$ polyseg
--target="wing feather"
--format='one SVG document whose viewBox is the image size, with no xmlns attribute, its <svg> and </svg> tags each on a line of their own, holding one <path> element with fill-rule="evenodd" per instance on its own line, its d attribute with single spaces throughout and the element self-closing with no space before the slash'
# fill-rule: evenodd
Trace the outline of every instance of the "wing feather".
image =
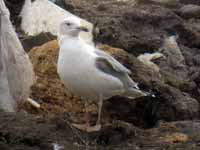
<svg viewBox="0 0 200 150">
<path fill-rule="evenodd" d="M 103 71 L 108 70 L 105 72 L 111 72 L 107 69 L 113 69 L 118 72 L 123 73 L 125 73 L 130 74 L 131 72 L 131 71 L 121 64 L 114 58 L 106 53 L 100 50 L 96 49 L 95 52 L 97 55 L 98 56 L 96 62 L 97 66 L 99 66 Z"/>
</svg>

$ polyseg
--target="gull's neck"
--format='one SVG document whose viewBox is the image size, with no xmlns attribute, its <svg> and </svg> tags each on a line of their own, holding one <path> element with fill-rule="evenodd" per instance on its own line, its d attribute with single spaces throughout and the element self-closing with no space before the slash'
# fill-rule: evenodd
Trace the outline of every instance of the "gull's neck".
<svg viewBox="0 0 200 150">
<path fill-rule="evenodd" d="M 59 45 L 65 45 L 66 43 L 71 45 L 71 43 L 77 43 L 73 46 L 76 46 L 78 43 L 78 45 L 82 45 L 83 46 L 84 45 L 91 50 L 88 51 L 91 53 L 93 53 L 94 49 L 91 47 L 94 47 L 94 45 L 92 45 L 86 42 L 84 39 L 80 38 L 80 36 L 76 36 L 66 35 L 59 35 L 58 38 Z"/>
<path fill-rule="evenodd" d="M 63 35 L 59 35 L 59 36 L 58 40 L 60 45 L 64 42 L 62 41 L 71 40 L 75 40 L 73 41 L 78 40 L 79 40 L 79 36 Z"/>
</svg>

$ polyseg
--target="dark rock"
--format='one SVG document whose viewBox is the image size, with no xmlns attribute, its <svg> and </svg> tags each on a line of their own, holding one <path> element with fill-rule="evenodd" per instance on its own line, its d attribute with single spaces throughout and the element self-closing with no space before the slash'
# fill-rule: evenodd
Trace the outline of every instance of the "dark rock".
<svg viewBox="0 0 200 150">
<path fill-rule="evenodd" d="M 53 2 L 57 5 L 64 9 L 65 9 L 71 12 L 73 9 L 74 9 L 72 0 L 68 0 L 68 3 L 65 3 L 64 0 L 50 0 Z"/>
<path fill-rule="evenodd" d="M 159 103 L 162 104 L 158 107 L 158 111 L 156 112 L 159 121 L 163 119 L 169 121 L 174 121 L 178 119 L 176 118 L 180 118 L 177 120 L 193 119 L 198 118 L 199 114 L 199 105 L 198 101 L 192 98 L 187 94 L 185 93 L 183 93 L 177 89 L 166 85 L 158 85 L 160 86 L 156 87 L 161 93 L 161 98 L 163 98 L 163 102 Z"/>
<path fill-rule="evenodd" d="M 90 135 L 81 133 L 81 138 L 78 131 L 68 126 L 64 126 L 65 123 L 69 125 L 67 121 L 61 121 L 47 122 L 43 119 L 38 121 L 34 116 L 27 116 L 16 114 L 0 114 L 0 149 L 6 149 L 14 145 L 22 149 L 44 149 L 48 149 L 52 148 L 50 144 L 56 140 L 73 150 L 73 148 L 77 149 L 77 145 L 70 147 L 74 142 L 84 146 L 83 138 L 89 140 L 89 143 L 107 145 L 121 148 L 134 149 L 138 148 L 147 150 L 152 148 L 159 149 L 200 149 L 199 144 L 200 139 L 199 132 L 199 121 L 193 121 L 200 118 L 200 59 L 200 20 L 197 14 L 199 10 L 199 6 L 195 6 L 195 11 L 189 9 L 191 6 L 200 5 L 200 0 L 179 0 L 178 6 L 169 6 L 156 3 L 139 3 L 137 6 L 133 1 L 121 2 L 114 0 L 104 0 L 100 1 L 88 0 L 65 0 L 64 7 L 77 15 L 90 21 L 95 24 L 98 29 L 99 33 L 94 36 L 97 43 L 106 43 L 112 46 L 122 48 L 128 52 L 115 48 L 107 47 L 107 51 L 132 71 L 132 78 L 139 83 L 139 87 L 144 90 L 155 93 L 156 98 L 150 97 L 145 97 L 134 100 L 118 97 L 114 97 L 105 103 L 103 109 L 103 128 L 101 132 Z M 38 56 L 34 60 L 38 74 L 38 80 L 45 82 L 46 86 L 39 85 L 33 89 L 33 96 L 37 96 L 47 104 L 43 106 L 43 116 L 48 112 L 55 113 L 57 106 L 62 113 L 63 109 L 71 111 L 71 104 L 76 104 L 72 106 L 75 112 L 82 110 L 82 105 L 70 95 L 65 94 L 59 79 L 56 77 L 56 62 L 58 46 L 55 40 L 53 43 L 46 43 L 42 48 L 41 54 L 35 51 L 31 57 Z M 135 56 L 147 52 L 156 52 L 161 46 L 163 42 L 163 37 L 170 35 L 175 32 L 178 36 L 177 42 L 185 61 L 181 67 L 176 67 L 163 60 L 156 62 L 160 69 L 159 74 L 138 60 Z M 22 6 L 22 2 L 7 0 L 11 2 L 12 6 L 7 3 L 11 11 L 11 17 L 15 20 Z M 38 40 L 21 40 L 30 48 L 48 41 L 44 36 Z M 128 126 L 113 126 L 112 124 L 107 127 L 106 124 L 115 120 L 119 120 Z M 176 122 L 160 123 L 156 128 L 155 126 L 162 121 L 178 121 Z M 146 131 L 140 128 L 151 128 Z M 110 120 L 106 122 L 105 119 L 107 116 Z M 132 134 L 133 130 L 129 129 L 135 129 L 135 134 Z M 191 121 L 179 121 L 181 120 L 193 120 Z M 18 139 L 17 143 L 11 143 Z M 47 73 L 44 80 L 44 73 Z M 12 22 L 17 25 L 16 21 Z M 59 82 L 59 84 L 54 83 Z"/>
<path fill-rule="evenodd" d="M 150 52 L 154 51 L 160 47 L 162 41 L 161 36 L 170 30 L 175 31 L 175 26 L 183 24 L 183 20 L 169 9 L 161 7 L 158 5 L 151 5 L 153 4 L 145 5 L 139 5 L 135 6 L 127 2 L 122 4 L 112 1 L 107 2 L 101 1 L 101 5 L 97 2 L 82 1 L 74 1 L 74 8 L 73 12 L 78 15 L 90 21 L 95 24 L 99 28 L 100 34 L 96 36 L 95 40 L 99 42 L 105 43 L 110 45 L 116 47 L 122 48 L 136 55 L 149 51 Z M 99 8 L 100 6 L 105 8 L 109 5 L 109 9 L 106 9 L 102 12 Z M 87 10 L 89 6 L 91 9 Z M 117 7 L 116 5 L 121 6 Z M 104 17 L 104 19 L 101 18 Z"/>
<path fill-rule="evenodd" d="M 185 5 L 178 10 L 178 14 L 182 17 L 187 19 L 190 18 L 200 18 L 200 6 L 198 5 L 188 4 L 190 5 Z"/>
<path fill-rule="evenodd" d="M 52 41 L 52 40 L 57 38 L 50 33 L 41 33 L 35 36 L 31 36 L 25 37 L 27 36 L 21 36 L 20 39 L 24 48 L 26 52 L 29 52 L 29 50 L 36 46 L 39 46 L 43 44 L 44 43 L 49 42 L 47 41 Z"/>
<path fill-rule="evenodd" d="M 64 1 L 66 8 L 77 15 L 90 21 L 96 25 L 100 34 L 95 35 L 95 41 L 102 43 L 107 43 L 112 46 L 122 48 L 136 56 L 145 52 L 155 52 L 160 48 L 163 42 L 163 36 L 168 36 L 173 32 L 177 33 L 179 37 L 177 40 L 185 60 L 182 67 L 178 68 L 170 65 L 166 60 L 156 62 L 160 68 L 160 74 L 152 70 L 137 60 L 136 57 L 120 52 L 114 53 L 113 55 L 133 71 L 132 78 L 139 83 L 139 86 L 143 89 L 150 89 L 157 94 L 156 103 L 153 98 L 144 99 L 140 102 L 133 102 L 130 108 L 128 103 L 123 106 L 127 107 L 127 111 L 122 112 L 118 119 L 122 119 L 129 114 L 136 113 L 132 110 L 136 110 L 138 115 L 139 113 L 144 112 L 142 118 L 135 116 L 126 120 L 127 121 L 135 123 L 139 126 L 143 126 L 148 127 L 149 120 L 154 120 L 149 124 L 154 124 L 160 119 L 172 121 L 173 120 L 193 119 L 198 117 L 199 105 L 198 103 L 200 83 L 198 67 L 199 67 L 199 59 L 200 37 L 199 20 L 194 18 L 187 20 L 176 11 L 181 10 L 182 13 L 195 14 L 185 10 L 184 6 L 179 9 L 182 4 L 194 4 L 194 1 L 188 2 L 180 0 L 178 3 L 179 7 L 170 7 L 156 3 L 139 3 L 136 5 L 132 1 L 122 2 L 118 2 L 115 0 L 90 1 L 86 0 L 74 0 L 72 1 Z M 30 40 L 29 39 L 22 40 L 25 46 L 33 47 L 35 45 L 39 45 L 49 40 L 42 36 L 41 40 Z M 20 3 L 18 8 L 14 14 L 11 10 L 11 16 L 16 16 L 19 12 L 22 3 Z M 144 107 L 148 111 L 144 111 Z M 152 111 L 152 114 L 148 113 Z M 124 107 L 121 111 L 125 109 Z M 141 123 L 136 123 L 138 121 Z"/>
<path fill-rule="evenodd" d="M 190 48 L 199 48 L 200 46 L 200 32 L 188 24 L 184 23 L 184 24 L 176 26 L 175 28 L 177 32 L 179 35 L 180 39 L 180 43 L 181 43 L 186 46 Z M 188 42 L 189 41 L 191 42 Z"/>
<path fill-rule="evenodd" d="M 149 4 L 147 5 L 151 4 L 155 4 L 165 7 L 172 8 L 176 8 L 181 6 L 180 0 L 138 0 L 138 3 L 141 4 Z"/>
<path fill-rule="evenodd" d="M 200 85 L 200 60 L 200 27 L 199 29 L 200 22 L 197 14 L 199 6 L 195 6 L 195 11 L 188 9 L 192 6 L 200 4 L 199 1 L 189 1 L 179 0 L 179 6 L 171 8 L 165 5 L 150 3 L 140 3 L 137 5 L 130 1 L 124 2 L 118 2 L 114 0 L 107 1 L 107 0 L 98 1 L 78 0 L 69 1 L 65 0 L 65 7 L 77 15 L 90 21 L 95 24 L 99 31 L 99 33 L 94 36 L 96 42 L 102 43 L 106 43 L 112 46 L 121 48 L 136 56 L 133 56 L 123 51 L 118 49 L 109 48 L 108 52 L 112 52 L 111 54 L 115 57 L 132 71 L 132 78 L 139 83 L 139 87 L 144 90 L 155 92 L 156 98 L 148 97 L 138 99 L 134 101 L 119 97 L 114 97 L 104 104 L 105 111 L 104 116 L 110 115 L 112 119 L 116 119 L 131 123 L 139 127 L 147 128 L 155 126 L 159 120 L 170 121 L 193 119 L 199 119 Z M 171 35 L 171 33 L 176 33 L 178 36 L 177 42 L 185 61 L 181 67 L 172 66 L 167 60 L 158 61 L 157 63 L 160 68 L 160 72 L 159 74 L 138 60 L 134 57 L 145 52 L 156 52 L 161 46 L 163 42 L 163 37 Z M 123 138 L 123 136 L 116 137 L 116 141 Z M 30 46 L 29 41 L 24 41 L 25 44 Z M 41 44 L 47 40 L 40 40 Z M 38 45 L 36 44 L 33 41 L 33 45 Z"/>
<path fill-rule="evenodd" d="M 35 117 L 31 115 L 27 115 L 22 113 L 0 113 L 0 148 L 3 150 L 34 150 L 53 149 L 53 143 L 56 143 L 64 147 L 63 150 L 67 150 L 69 149 L 73 150 L 82 149 L 99 149 L 110 150 L 123 149 L 125 146 L 127 150 L 131 150 L 140 148 L 142 150 L 149 150 L 156 147 L 156 150 L 161 150 L 169 148 L 175 148 L 184 150 L 188 150 L 192 147 L 195 149 L 200 149 L 199 144 L 200 138 L 199 134 L 200 121 L 179 121 L 168 123 L 160 122 L 157 127 L 152 128 L 147 130 L 139 129 L 131 124 L 121 121 L 114 121 L 111 125 L 107 127 L 102 129 L 101 132 L 88 134 L 79 131 L 71 127 L 68 121 L 62 116 L 49 120 L 47 120 L 41 117 Z M 61 123 L 64 128 L 59 128 Z"/>
<path fill-rule="evenodd" d="M 19 16 L 20 13 L 24 4 L 25 0 L 4 0 L 6 5 L 9 10 L 11 15 L 10 14 L 11 18 L 11 21 L 14 25 L 18 27 L 21 23 L 21 20 Z"/>
<path fill-rule="evenodd" d="M 179 1 L 183 4 L 189 4 L 200 5 L 200 0 L 181 0 Z"/>
<path fill-rule="evenodd" d="M 120 28 L 119 29 L 117 24 L 114 26 L 118 27 L 114 29 L 111 34 L 115 34 L 118 39 L 114 39 L 113 43 L 117 43 L 118 44 L 113 46 L 121 47 L 126 50 L 134 54 L 138 55 L 139 53 L 143 53 L 148 51 L 150 52 L 154 51 L 160 47 L 162 40 L 160 35 L 165 34 L 166 30 L 168 30 L 172 28 L 176 25 L 181 24 L 181 19 L 178 17 L 174 15 L 167 9 L 158 7 L 159 6 L 149 6 L 151 7 L 146 7 L 136 8 L 128 12 L 125 12 L 122 16 L 119 23 L 120 24 L 122 25 L 122 31 Z M 101 34 L 100 37 L 100 42 L 106 42 L 101 39 L 107 39 L 106 35 L 103 34 L 104 32 L 102 31 L 103 37 Z M 106 26 L 104 25 L 100 25 L 100 32 L 101 30 L 101 26 Z"/>
<path fill-rule="evenodd" d="M 200 107 L 198 101 L 183 91 L 188 88 L 190 81 L 188 81 L 188 73 L 186 68 L 182 68 L 174 70 L 164 62 L 159 64 L 161 71 L 162 78 L 159 76 L 157 72 L 155 72 L 136 59 L 134 56 L 131 56 L 123 50 L 100 46 L 105 50 L 112 54 L 114 57 L 127 66 L 132 70 L 132 75 L 133 79 L 139 83 L 140 88 L 145 89 L 151 89 L 156 91 L 156 98 L 147 97 L 145 98 L 139 98 L 135 100 L 129 100 L 117 97 L 112 98 L 109 103 L 105 104 L 106 110 L 110 111 L 112 118 L 117 117 L 117 119 L 122 120 L 133 123 L 133 124 L 147 128 L 153 126 L 159 120 L 173 121 L 178 120 L 192 119 L 196 119 L 199 117 L 199 113 Z M 134 115 L 128 115 L 132 113 Z M 198 75 L 195 77 L 199 77 Z"/>
</svg>

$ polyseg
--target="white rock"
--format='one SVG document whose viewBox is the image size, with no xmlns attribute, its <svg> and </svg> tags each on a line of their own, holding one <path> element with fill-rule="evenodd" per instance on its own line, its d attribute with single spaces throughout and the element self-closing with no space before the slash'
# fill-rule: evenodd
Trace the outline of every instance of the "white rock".
<svg viewBox="0 0 200 150">
<path fill-rule="evenodd" d="M 11 112 L 16 111 L 17 105 L 17 101 L 24 100 L 28 98 L 30 90 L 30 86 L 32 85 L 34 81 L 34 77 L 33 68 L 31 64 L 28 56 L 25 52 L 19 40 L 9 19 L 9 12 L 5 5 L 3 0 L 0 0 L 0 55 L 0 108 L 4 110 L 5 111 Z"/>
<path fill-rule="evenodd" d="M 38 103 L 34 100 L 30 98 L 28 98 L 27 101 L 29 103 L 36 108 L 40 109 L 39 108 L 41 107 L 39 103 Z"/>
<path fill-rule="evenodd" d="M 165 37 L 163 43 L 162 47 L 159 50 L 159 52 L 163 53 L 166 57 L 166 59 L 169 65 L 171 65 L 171 66 L 176 68 L 177 67 L 184 67 L 182 66 L 186 63 L 185 62 L 184 56 L 183 56 L 181 51 L 176 40 L 177 38 L 177 36 L 168 36 L 170 37 Z"/>
<path fill-rule="evenodd" d="M 154 71 L 159 72 L 160 69 L 159 68 L 154 62 L 151 61 L 154 60 L 155 60 L 162 57 L 165 58 L 165 57 L 162 53 L 156 52 L 151 54 L 149 53 L 142 54 L 137 57 L 138 60 L 142 62 L 146 65 L 154 70 Z"/>
<path fill-rule="evenodd" d="M 64 146 L 60 146 L 59 144 L 55 143 L 51 144 L 53 145 L 53 150 L 63 150 L 64 148 Z"/>
<path fill-rule="evenodd" d="M 69 17 L 74 17 L 80 20 L 80 24 L 88 27 L 90 31 L 89 33 L 83 33 L 79 36 L 88 43 L 94 43 L 92 42 L 93 38 L 92 35 L 93 25 L 89 22 L 76 16 L 69 12 L 63 9 L 51 2 L 47 0 L 36 0 L 32 3 L 31 0 L 25 0 L 25 2 L 22 10 L 20 14 L 22 18 L 22 20 L 21 27 L 24 32 L 30 36 L 38 35 L 39 34 L 43 32 L 49 32 L 54 35 L 58 37 L 58 31 L 60 23 L 65 19 Z"/>
</svg>

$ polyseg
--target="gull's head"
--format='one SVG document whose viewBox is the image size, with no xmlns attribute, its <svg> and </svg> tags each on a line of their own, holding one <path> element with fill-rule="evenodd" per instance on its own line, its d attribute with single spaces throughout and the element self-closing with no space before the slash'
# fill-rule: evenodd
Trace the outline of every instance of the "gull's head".
<svg viewBox="0 0 200 150">
<path fill-rule="evenodd" d="M 60 35 L 65 35 L 73 37 L 78 37 L 79 33 L 82 32 L 89 32 L 89 29 L 86 27 L 81 25 L 81 23 L 79 19 L 70 17 L 66 19 L 62 22 L 61 21 L 60 27 L 60 31 L 59 29 Z"/>
</svg>

